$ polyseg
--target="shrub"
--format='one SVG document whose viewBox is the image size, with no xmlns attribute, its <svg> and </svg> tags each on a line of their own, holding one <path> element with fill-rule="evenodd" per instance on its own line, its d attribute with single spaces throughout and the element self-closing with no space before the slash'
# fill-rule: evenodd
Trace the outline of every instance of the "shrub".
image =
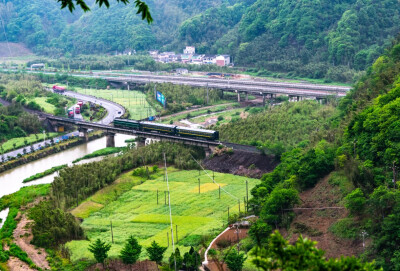
<svg viewBox="0 0 400 271">
<path fill-rule="evenodd" d="M 345 197 L 345 207 L 349 210 L 351 215 L 361 215 L 365 207 L 366 199 L 361 189 L 357 188 Z"/>
</svg>

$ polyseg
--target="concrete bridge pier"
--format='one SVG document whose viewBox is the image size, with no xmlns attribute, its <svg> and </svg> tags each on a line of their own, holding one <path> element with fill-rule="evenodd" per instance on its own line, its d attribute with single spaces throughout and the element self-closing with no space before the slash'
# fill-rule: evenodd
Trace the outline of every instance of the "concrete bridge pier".
<svg viewBox="0 0 400 271">
<path fill-rule="evenodd" d="M 80 128 L 78 129 L 79 133 L 79 137 L 80 137 L 85 141 L 83 142 L 88 142 L 88 129 L 84 128 Z"/>
<path fill-rule="evenodd" d="M 316 100 L 319 104 L 323 104 L 325 99 L 324 98 L 320 98 L 316 97 Z"/>
<path fill-rule="evenodd" d="M 215 147 L 207 146 L 209 147 L 204 147 L 204 149 L 206 157 L 208 157 L 214 153 L 214 151 Z"/>
<path fill-rule="evenodd" d="M 266 94 L 263 93 L 262 95 L 263 99 L 263 105 L 265 108 L 266 102 Z"/>
<path fill-rule="evenodd" d="M 106 135 L 106 147 L 115 147 L 115 133 L 107 132 Z"/>
<path fill-rule="evenodd" d="M 248 101 L 249 99 L 248 95 L 249 96 L 248 92 L 247 91 L 245 94 L 245 101 Z"/>
<path fill-rule="evenodd" d="M 237 97 L 239 104 L 241 101 L 240 92 L 239 91 L 235 91 L 237 92 Z"/>
<path fill-rule="evenodd" d="M 136 144 L 137 148 L 141 147 L 145 147 L 145 144 L 146 138 L 142 137 L 137 137 Z"/>
</svg>

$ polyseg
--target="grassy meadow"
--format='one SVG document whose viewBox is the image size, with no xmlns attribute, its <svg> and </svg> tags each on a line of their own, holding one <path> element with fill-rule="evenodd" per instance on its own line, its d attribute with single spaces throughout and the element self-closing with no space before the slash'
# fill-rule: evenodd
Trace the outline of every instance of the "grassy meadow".
<svg viewBox="0 0 400 271">
<path fill-rule="evenodd" d="M 109 100 L 122 105 L 127 108 L 130 113 L 130 119 L 142 119 L 156 114 L 155 110 L 151 106 L 146 100 L 146 95 L 140 91 L 130 90 L 131 91 L 125 90 L 109 89 L 111 90 L 103 89 L 95 89 L 91 88 L 83 89 L 85 88 L 73 87 L 77 92 L 98 97 Z"/>
<path fill-rule="evenodd" d="M 112 221 L 114 240 L 109 255 L 111 257 L 117 257 L 125 241 L 130 235 L 134 235 L 139 240 L 140 244 L 146 247 L 154 240 L 163 246 L 168 246 L 167 232 L 171 240 L 169 211 L 168 205 L 164 205 L 164 192 L 168 189 L 161 168 L 158 173 L 152 174 L 149 180 L 140 177 L 132 176 L 132 172 L 124 173 L 111 185 L 101 190 L 74 209 L 71 214 L 84 219 L 82 225 L 89 240 L 93 241 L 99 238 L 111 244 L 110 222 Z M 178 246 L 182 253 L 190 249 L 190 245 L 198 245 L 202 235 L 217 234 L 227 222 L 228 206 L 231 214 L 238 213 L 238 200 L 221 190 L 221 199 L 217 198 L 219 194 L 218 187 L 206 174 L 195 170 L 187 171 L 182 171 L 169 167 L 168 171 L 174 233 L 174 240 L 177 241 L 176 232 L 176 225 L 178 225 Z M 241 200 L 241 211 L 244 210 L 243 198 L 246 194 L 246 180 L 248 180 L 249 190 L 257 184 L 259 180 L 215 172 L 215 181 L 219 183 L 222 188 Z M 88 250 L 89 241 L 82 240 L 69 242 L 67 246 L 71 251 L 71 259 L 75 261 L 84 258 L 94 258 Z M 169 239 L 169 247 L 164 256 L 168 258 L 172 251 L 171 243 Z M 200 195 L 198 191 L 198 178 L 200 178 Z M 159 193 L 159 201 L 157 206 L 157 189 Z M 146 257 L 144 248 L 141 257 Z"/>
<path fill-rule="evenodd" d="M 41 107 L 42 107 L 45 113 L 53 114 L 53 115 L 55 114 L 56 106 L 45 101 L 49 98 L 47 97 L 35 97 L 35 98 L 31 100 L 35 102 Z"/>
</svg>

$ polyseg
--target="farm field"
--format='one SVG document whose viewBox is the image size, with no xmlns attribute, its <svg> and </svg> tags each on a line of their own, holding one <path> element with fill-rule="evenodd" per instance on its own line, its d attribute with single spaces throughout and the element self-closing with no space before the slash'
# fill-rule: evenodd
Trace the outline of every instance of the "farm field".
<svg viewBox="0 0 400 271">
<path fill-rule="evenodd" d="M 157 173 L 152 175 L 149 180 L 134 176 L 129 172 L 122 175 L 111 185 L 99 191 L 72 211 L 75 216 L 84 218 L 82 225 L 89 240 L 93 241 L 99 238 L 104 241 L 111 243 L 110 221 L 112 221 L 114 240 L 109 255 L 111 257 L 117 257 L 125 241 L 130 235 L 134 235 L 145 248 L 154 240 L 163 246 L 168 246 L 167 233 L 171 239 L 170 221 L 168 204 L 165 205 L 164 192 L 167 188 L 162 169 Z M 249 192 L 260 180 L 227 174 L 215 173 L 215 181 L 221 184 L 221 196 L 220 200 L 218 187 L 204 171 L 200 172 L 196 170 L 182 171 L 172 168 L 168 168 L 174 235 L 174 240 L 182 253 L 189 251 L 191 245 L 198 245 L 202 235 L 217 235 L 227 223 L 228 207 L 231 215 L 238 213 L 238 199 L 241 199 L 241 211 L 244 211 L 243 199 L 246 195 L 246 180 L 248 180 Z M 94 258 L 88 250 L 89 241 L 82 240 L 69 242 L 66 246 L 70 249 L 72 262 L 83 258 Z M 164 256 L 168 258 L 172 251 L 171 241 L 169 239 L 169 247 Z M 200 177 L 200 195 L 198 191 L 198 181 Z M 157 189 L 159 193 L 159 201 L 157 206 Z M 140 257 L 145 258 L 145 249 Z M 231 195 L 226 194 L 222 189 L 227 190 Z M 178 238 L 176 234 L 176 224 L 178 228 Z M 212 177 L 212 173 L 208 170 L 208 174 Z"/>
<path fill-rule="evenodd" d="M 153 116 L 157 113 L 146 100 L 146 95 L 139 91 L 129 90 L 125 90 L 109 89 L 111 90 L 103 89 L 86 89 L 77 87 L 73 87 L 77 92 L 98 97 L 109 100 L 122 105 L 129 110 L 130 114 L 130 119 L 143 119 L 149 116 Z"/>
</svg>

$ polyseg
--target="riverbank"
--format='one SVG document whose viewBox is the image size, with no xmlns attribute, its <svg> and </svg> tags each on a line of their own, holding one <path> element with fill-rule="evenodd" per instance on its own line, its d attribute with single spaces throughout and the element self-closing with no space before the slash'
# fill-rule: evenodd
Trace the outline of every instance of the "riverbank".
<svg viewBox="0 0 400 271">
<path fill-rule="evenodd" d="M 68 166 L 69 165 L 65 164 L 64 165 L 53 167 L 43 172 L 35 174 L 30 177 L 23 180 L 23 183 L 25 183 L 33 181 L 41 178 L 51 174 L 64 168 Z"/>
<path fill-rule="evenodd" d="M 0 165 L 0 173 L 4 172 L 11 169 L 28 163 L 45 157 L 65 150 L 84 143 L 83 139 L 79 138 L 75 138 L 68 140 L 41 150 L 36 151 L 32 153 L 29 153 L 19 158 L 13 160 L 7 161 L 1 164 Z M 89 135 L 88 140 L 91 141 L 99 138 L 103 136 L 103 132 L 95 132 Z"/>
<path fill-rule="evenodd" d="M 84 156 L 73 161 L 71 162 L 74 164 L 78 162 L 83 160 L 97 157 L 104 156 L 121 152 L 124 148 L 125 147 L 106 147 L 108 148 L 101 149 L 90 154 L 88 154 Z"/>
</svg>

